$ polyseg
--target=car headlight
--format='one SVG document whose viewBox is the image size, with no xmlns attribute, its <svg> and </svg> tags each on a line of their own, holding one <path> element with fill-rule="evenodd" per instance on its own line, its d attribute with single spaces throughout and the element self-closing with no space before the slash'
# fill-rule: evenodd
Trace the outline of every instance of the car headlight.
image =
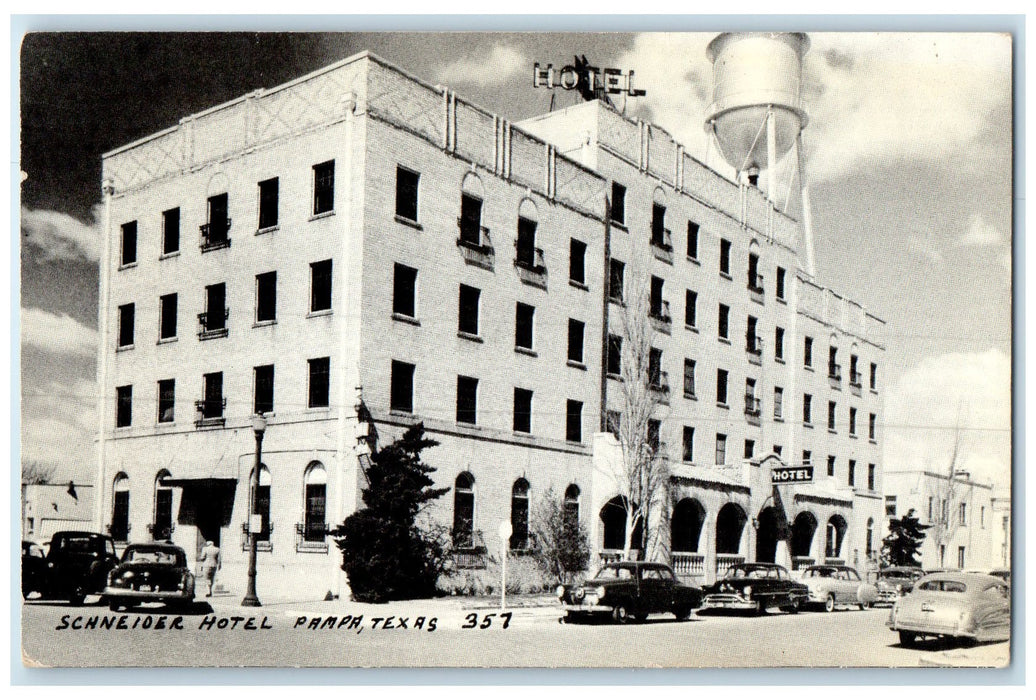
<svg viewBox="0 0 1036 700">
<path fill-rule="evenodd" d="M 555 593 L 558 598 L 562 598 L 563 597 L 565 592 L 565 587 L 562 585 L 560 585 L 556 588 Z"/>
<path fill-rule="evenodd" d="M 132 579 L 134 576 L 134 572 L 130 570 L 131 571 L 125 571 L 121 576 L 122 579 L 127 580 Z"/>
<path fill-rule="evenodd" d="M 743 593 L 746 598 L 751 598 L 751 597 L 753 590 L 751 585 L 750 585 L 743 587 Z"/>
<path fill-rule="evenodd" d="M 597 586 L 594 591 L 599 600 L 605 596 L 606 589 L 602 586 Z"/>
<path fill-rule="evenodd" d="M 903 594 L 903 588 L 902 584 L 897 584 L 895 589 L 898 596 Z"/>
</svg>

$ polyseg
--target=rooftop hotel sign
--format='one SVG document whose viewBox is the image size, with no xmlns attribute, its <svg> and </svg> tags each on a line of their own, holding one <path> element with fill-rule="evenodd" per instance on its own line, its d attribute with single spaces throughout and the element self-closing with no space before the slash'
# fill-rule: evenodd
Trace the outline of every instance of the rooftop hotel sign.
<svg viewBox="0 0 1036 700">
<path fill-rule="evenodd" d="M 545 87 L 551 89 L 558 87 L 567 90 L 579 89 L 585 100 L 597 99 L 606 94 L 612 95 L 625 94 L 632 97 L 646 95 L 645 91 L 634 87 L 634 70 L 624 71 L 617 68 L 600 68 L 590 65 L 584 56 L 574 58 L 574 63 L 555 70 L 553 63 L 542 66 L 538 62 L 534 64 L 533 88 Z"/>
</svg>

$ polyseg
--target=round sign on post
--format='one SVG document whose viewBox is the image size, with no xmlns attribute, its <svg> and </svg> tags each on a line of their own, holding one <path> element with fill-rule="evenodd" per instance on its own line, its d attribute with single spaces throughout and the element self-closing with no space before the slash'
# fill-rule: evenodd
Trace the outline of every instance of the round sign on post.
<svg viewBox="0 0 1036 700">
<path fill-rule="evenodd" d="M 498 534 L 501 539 L 506 541 L 510 538 L 513 532 L 512 524 L 507 520 L 501 521 L 498 530 Z"/>
<path fill-rule="evenodd" d="M 510 538 L 513 532 L 512 523 L 508 520 L 502 520 L 498 528 L 498 534 L 501 540 L 501 585 L 500 592 L 501 600 L 500 605 L 502 611 L 505 608 L 506 598 L 506 575 L 507 551 Z"/>
</svg>

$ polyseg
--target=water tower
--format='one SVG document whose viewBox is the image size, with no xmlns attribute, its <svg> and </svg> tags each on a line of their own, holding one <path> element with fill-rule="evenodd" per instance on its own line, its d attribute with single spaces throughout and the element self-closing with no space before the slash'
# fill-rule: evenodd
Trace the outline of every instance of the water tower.
<svg viewBox="0 0 1036 700">
<path fill-rule="evenodd" d="M 807 259 L 805 266 L 808 273 L 813 275 L 813 261 L 809 206 L 802 161 L 801 133 L 809 119 L 802 106 L 800 92 L 803 56 L 809 49 L 809 38 L 803 33 L 744 32 L 719 34 L 707 47 L 707 54 L 713 65 L 713 100 L 706 113 L 705 128 L 714 137 L 720 154 L 737 171 L 739 182 L 757 186 L 760 170 L 767 171 L 767 197 L 771 204 L 776 202 L 778 185 L 775 170 L 779 161 L 794 147 L 796 151 L 798 176 L 802 198 L 802 212 Z"/>
</svg>

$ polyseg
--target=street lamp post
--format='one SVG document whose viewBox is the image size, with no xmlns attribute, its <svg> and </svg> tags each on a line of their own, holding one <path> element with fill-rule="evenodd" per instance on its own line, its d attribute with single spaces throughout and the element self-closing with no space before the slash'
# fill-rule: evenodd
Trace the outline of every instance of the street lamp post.
<svg viewBox="0 0 1036 700">
<path fill-rule="evenodd" d="M 254 466 L 250 481 L 250 494 L 248 530 L 249 534 L 249 552 L 248 577 L 246 593 L 241 605 L 247 607 L 260 607 L 261 603 L 257 597 L 256 588 L 257 533 L 255 526 L 256 513 L 258 504 L 258 495 L 263 436 L 267 426 L 267 420 L 261 412 L 252 416 L 252 426 L 255 437 L 255 455 Z"/>
</svg>

